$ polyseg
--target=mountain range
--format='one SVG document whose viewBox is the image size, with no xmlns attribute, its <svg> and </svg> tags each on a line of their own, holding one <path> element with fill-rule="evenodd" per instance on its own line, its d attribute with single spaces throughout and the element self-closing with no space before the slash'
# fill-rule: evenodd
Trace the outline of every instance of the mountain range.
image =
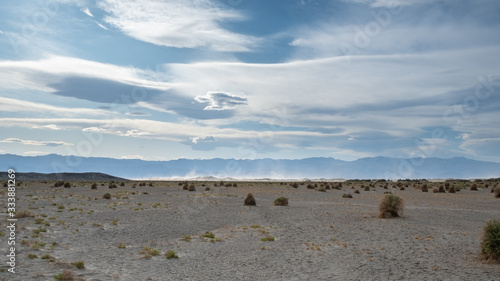
<svg viewBox="0 0 500 281">
<path fill-rule="evenodd" d="M 194 159 L 181 159 L 165 161 L 147 161 L 136 159 L 123 159 L 88 157 L 64 156 L 53 154 L 41 156 L 22 156 L 3 153 L 0 157 L 0 171 L 6 171 L 13 168 L 16 172 L 57 173 L 103 173 L 122 178 L 133 179 L 153 179 L 209 177 L 210 176 L 221 178 L 227 177 L 245 179 L 260 179 L 264 178 L 281 179 L 299 179 L 304 178 L 317 179 L 321 178 L 330 179 L 336 178 L 351 179 L 437 179 L 456 178 L 464 179 L 475 178 L 493 178 L 500 177 L 500 163 L 473 160 L 460 157 L 447 159 L 435 158 L 416 158 L 408 159 L 383 157 L 363 158 L 352 161 L 345 161 L 332 158 L 312 158 L 288 160 L 284 159 L 257 159 L 253 160 L 223 159 L 218 158 L 202 160 Z"/>
</svg>

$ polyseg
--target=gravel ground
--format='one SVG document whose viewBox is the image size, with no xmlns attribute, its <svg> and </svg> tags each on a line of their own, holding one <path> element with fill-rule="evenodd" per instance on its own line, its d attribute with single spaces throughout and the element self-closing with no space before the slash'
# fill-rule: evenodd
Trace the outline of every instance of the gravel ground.
<svg viewBox="0 0 500 281">
<path fill-rule="evenodd" d="M 115 189 L 100 185 L 97 190 L 90 190 L 90 183 L 77 183 L 71 188 L 52 188 L 47 184 L 31 182 L 17 190 L 18 209 L 30 210 L 35 217 L 18 218 L 16 274 L 0 271 L 0 280 L 55 280 L 53 276 L 70 269 L 80 280 L 342 280 L 499 280 L 500 264 L 484 264 L 478 258 L 482 228 L 487 220 L 500 217 L 500 199 L 494 199 L 488 188 L 477 191 L 463 190 L 455 194 L 424 192 L 411 188 L 404 190 L 393 188 L 364 191 L 356 195 L 351 187 L 323 192 L 308 189 L 303 185 L 296 189 L 283 186 L 278 183 L 240 183 L 238 187 L 212 187 L 208 192 L 197 182 L 197 191 L 190 193 L 174 182 L 155 183 L 155 187 L 145 186 L 132 188 L 130 183 Z M 405 203 L 403 218 L 389 219 L 377 219 L 378 204 L 387 190 L 402 197 Z M 251 191 L 257 200 L 257 207 L 242 206 L 244 198 Z M 289 197 L 289 207 L 273 206 L 273 200 L 279 196 Z M 149 258 L 139 253 L 147 246 L 160 253 Z M 170 250 L 176 251 L 178 258 L 167 259 L 164 253 Z M 77 269 L 72 263 L 83 260 L 85 269 Z M 4 252 L 7 247 L 7 236 L 0 239 Z M 215 235 L 215 239 L 200 237 L 208 231 Z M 262 242 L 262 237 L 273 236 L 276 241 Z M 2 254 L 2 269 L 6 269 L 6 254 Z M 109 201 L 101 197 L 108 192 L 114 197 Z M 2 220 L 1 231 L 6 234 L 6 220 Z M 354 198 L 342 198 L 343 193 L 352 193 Z M 41 228 L 47 232 L 34 233 Z"/>
</svg>

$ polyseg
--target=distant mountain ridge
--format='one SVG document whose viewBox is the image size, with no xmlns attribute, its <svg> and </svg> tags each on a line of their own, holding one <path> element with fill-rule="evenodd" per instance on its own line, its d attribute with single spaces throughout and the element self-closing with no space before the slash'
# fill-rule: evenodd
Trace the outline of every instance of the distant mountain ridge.
<svg viewBox="0 0 500 281">
<path fill-rule="evenodd" d="M 64 156 L 54 154 L 42 156 L 22 156 L 3 153 L 0 157 L 0 171 L 7 171 L 10 167 L 19 172 L 54 173 L 87 173 L 94 172 L 107 174 L 122 178 L 135 179 L 185 177 L 189 178 L 210 176 L 219 177 L 246 178 L 272 178 L 276 179 L 299 178 L 316 178 L 373 179 L 385 179 L 460 178 L 464 179 L 473 178 L 495 178 L 500 177 L 500 163 L 473 160 L 460 157 L 447 159 L 435 158 L 417 158 L 409 159 L 382 157 L 364 158 L 353 161 L 345 161 L 332 158 L 310 158 L 294 160 L 278 159 L 264 159 L 248 160 L 222 159 L 218 158 L 203 160 L 182 159 L 166 161 L 147 161 L 135 159 L 121 159 L 90 157 Z"/>
<path fill-rule="evenodd" d="M 17 172 L 16 175 L 17 178 L 22 181 L 46 181 L 57 180 L 80 181 L 125 181 L 126 179 L 108 175 L 101 173 L 49 173 L 21 172 Z M 8 179 L 8 172 L 0 172 L 0 179 L 4 181 Z"/>
</svg>

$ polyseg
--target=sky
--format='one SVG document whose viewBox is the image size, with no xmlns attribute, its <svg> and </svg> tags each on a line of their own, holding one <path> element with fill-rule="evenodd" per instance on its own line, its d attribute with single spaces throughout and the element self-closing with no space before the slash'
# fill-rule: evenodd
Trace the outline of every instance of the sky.
<svg viewBox="0 0 500 281">
<path fill-rule="evenodd" d="M 462 157 L 500 163 L 500 0 L 140 0 L 2 0 L 0 7 L 0 152 L 28 156 L 52 154 L 151 160 L 230 158 L 243 159 L 298 159 L 312 157 L 331 157 L 344 160 L 381 156 L 406 158 L 421 157 Z"/>
</svg>

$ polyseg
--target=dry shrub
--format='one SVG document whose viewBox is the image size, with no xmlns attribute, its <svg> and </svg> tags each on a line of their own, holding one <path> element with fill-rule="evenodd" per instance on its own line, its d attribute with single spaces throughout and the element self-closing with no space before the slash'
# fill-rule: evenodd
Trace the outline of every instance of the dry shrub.
<svg viewBox="0 0 500 281">
<path fill-rule="evenodd" d="M 91 189 L 97 189 L 97 185 L 98 184 L 94 183 L 91 185 Z"/>
<path fill-rule="evenodd" d="M 422 192 L 428 192 L 428 189 L 427 184 L 424 184 L 421 188 Z"/>
<path fill-rule="evenodd" d="M 352 198 L 354 197 L 350 194 L 343 194 L 343 196 L 341 197 L 346 198 Z"/>
<path fill-rule="evenodd" d="M 314 185 L 309 183 L 310 184 L 307 184 L 306 188 L 309 189 L 314 189 Z"/>
<path fill-rule="evenodd" d="M 500 262 L 500 222 L 494 219 L 487 222 L 483 230 L 483 234 L 481 244 L 481 253 L 485 261 L 489 261 L 496 262 Z"/>
<path fill-rule="evenodd" d="M 248 193 L 244 201 L 244 205 L 247 206 L 256 206 L 256 201 L 252 193 Z"/>
<path fill-rule="evenodd" d="M 189 185 L 188 190 L 189 191 L 196 191 L 195 185 L 194 184 L 190 184 L 192 185 Z"/>
<path fill-rule="evenodd" d="M 323 186 L 321 186 L 317 188 L 317 191 L 324 192 L 326 192 L 326 188 Z"/>
<path fill-rule="evenodd" d="M 281 196 L 283 197 L 279 197 L 274 200 L 274 205 L 277 206 L 288 206 L 288 199 L 289 198 Z"/>
<path fill-rule="evenodd" d="M 380 203 L 379 208 L 380 213 L 379 214 L 379 218 L 386 218 L 399 217 L 401 212 L 401 214 L 402 214 L 404 206 L 403 200 L 398 196 L 391 194 L 389 194 L 384 196 Z"/>
<path fill-rule="evenodd" d="M 55 280 L 67 281 L 71 281 L 76 280 L 75 277 L 74 273 L 70 270 L 65 270 L 60 274 L 53 278 L 57 279 Z"/>
<path fill-rule="evenodd" d="M 357 189 L 355 189 L 354 193 L 359 194 L 361 192 Z"/>
<path fill-rule="evenodd" d="M 103 195 L 103 199 L 108 199 L 108 200 L 112 198 L 111 194 L 110 193 L 106 193 Z"/>
<path fill-rule="evenodd" d="M 455 193 L 455 187 L 454 186 L 450 186 L 448 189 L 448 192 L 451 193 Z"/>
<path fill-rule="evenodd" d="M 364 191 L 370 191 L 370 186 L 364 186 Z M 363 187 L 363 186 L 362 185 L 362 187 Z"/>
<path fill-rule="evenodd" d="M 475 183 L 473 183 L 470 188 L 471 191 L 478 191 L 477 184 Z"/>
<path fill-rule="evenodd" d="M 14 216 L 14 218 L 21 218 L 30 217 L 34 217 L 34 215 L 31 211 L 27 210 L 21 210 L 17 212 L 16 212 Z"/>
<path fill-rule="evenodd" d="M 494 192 L 495 199 L 496 198 L 500 198 L 500 187 L 496 187 L 493 192 Z"/>
<path fill-rule="evenodd" d="M 183 184 L 183 190 L 188 190 L 189 186 L 188 183 L 184 183 L 186 184 Z"/>
</svg>

